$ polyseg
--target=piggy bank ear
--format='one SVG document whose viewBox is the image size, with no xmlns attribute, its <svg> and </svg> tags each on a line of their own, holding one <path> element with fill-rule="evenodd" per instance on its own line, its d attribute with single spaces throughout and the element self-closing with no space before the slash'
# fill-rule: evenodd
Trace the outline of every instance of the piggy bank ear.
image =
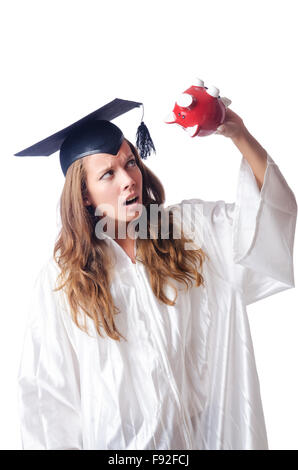
<svg viewBox="0 0 298 470">
<path fill-rule="evenodd" d="M 224 104 L 226 108 L 233 102 L 229 99 L 225 97 L 221 97 L 221 100 Z"/>
</svg>

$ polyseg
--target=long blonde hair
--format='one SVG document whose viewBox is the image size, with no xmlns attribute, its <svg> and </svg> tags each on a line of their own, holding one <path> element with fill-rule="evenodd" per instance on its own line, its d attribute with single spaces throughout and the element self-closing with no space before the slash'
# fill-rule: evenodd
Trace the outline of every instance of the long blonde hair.
<svg viewBox="0 0 298 470">
<path fill-rule="evenodd" d="M 60 273 L 57 280 L 63 281 L 54 291 L 64 289 L 70 308 L 72 319 L 79 328 L 87 333 L 86 318 L 83 326 L 79 320 L 79 309 L 87 316 L 93 320 L 97 333 L 102 336 L 102 329 L 112 339 L 119 341 L 121 337 L 126 340 L 117 329 L 113 316 L 121 311 L 114 304 L 110 289 L 111 281 L 110 274 L 111 262 L 106 247 L 105 241 L 96 237 L 94 228 L 98 218 L 91 209 L 82 203 L 87 193 L 86 176 L 83 158 L 79 158 L 68 169 L 60 201 L 60 212 L 62 226 L 54 247 L 53 257 L 60 268 Z M 164 288 L 171 278 L 185 285 L 186 289 L 190 288 L 195 280 L 195 286 L 205 285 L 203 275 L 197 270 L 197 262 L 201 270 L 206 254 L 201 248 L 189 250 L 184 249 L 185 242 L 193 242 L 182 233 L 179 239 L 172 238 L 174 225 L 173 214 L 169 212 L 169 239 L 160 238 L 160 217 L 158 223 L 158 234 L 156 238 L 137 239 L 137 257 L 146 267 L 153 292 L 158 299 L 168 305 L 175 305 L 177 297 L 177 289 L 174 285 L 176 293 L 174 300 L 170 300 L 164 293 Z M 149 211 L 150 204 L 164 204 L 165 198 L 165 193 L 163 185 L 154 173 L 145 165 L 134 145 L 126 139 L 136 159 L 137 164 L 142 174 L 143 182 L 142 205 Z M 148 234 L 153 233 L 148 216 L 147 218 Z"/>
</svg>

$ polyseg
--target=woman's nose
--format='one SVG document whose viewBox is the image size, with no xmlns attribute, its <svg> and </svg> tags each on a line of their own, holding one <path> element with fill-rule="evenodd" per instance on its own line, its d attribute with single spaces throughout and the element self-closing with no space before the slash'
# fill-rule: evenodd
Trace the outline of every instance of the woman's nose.
<svg viewBox="0 0 298 470">
<path fill-rule="evenodd" d="M 131 185 L 135 183 L 135 181 L 129 173 L 125 171 L 124 170 L 121 176 L 121 183 L 123 187 L 123 188 L 127 186 Z"/>
</svg>

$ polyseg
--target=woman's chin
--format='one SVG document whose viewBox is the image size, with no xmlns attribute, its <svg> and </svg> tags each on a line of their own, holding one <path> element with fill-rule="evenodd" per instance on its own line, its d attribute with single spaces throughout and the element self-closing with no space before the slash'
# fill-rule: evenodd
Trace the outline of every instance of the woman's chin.
<svg viewBox="0 0 298 470">
<path fill-rule="evenodd" d="M 136 219 L 140 217 L 142 213 L 142 205 L 141 207 L 133 208 L 128 207 L 128 209 L 124 215 L 124 220 L 128 223 L 131 221 Z"/>
</svg>

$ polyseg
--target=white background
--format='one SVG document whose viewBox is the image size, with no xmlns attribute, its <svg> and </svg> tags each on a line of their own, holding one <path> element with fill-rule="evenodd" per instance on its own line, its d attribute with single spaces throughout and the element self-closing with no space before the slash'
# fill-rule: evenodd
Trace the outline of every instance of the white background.
<svg viewBox="0 0 298 470">
<path fill-rule="evenodd" d="M 220 94 L 233 100 L 230 108 L 242 117 L 246 126 L 278 165 L 297 198 L 298 191 L 297 134 L 298 83 L 296 1 L 187 1 L 79 1 L 73 0 L 21 1 L 12 0 L 1 3 L 0 21 L 1 47 L 1 265 L 1 350 L 0 449 L 21 449 L 16 393 L 16 381 L 26 318 L 26 304 L 37 273 L 42 263 L 51 255 L 57 231 L 57 207 L 64 180 L 59 164 L 58 153 L 48 158 L 14 157 L 13 154 L 59 130 L 95 110 L 116 97 L 143 102 L 145 106 L 144 120 L 148 127 L 157 150 L 146 163 L 161 178 L 166 190 L 166 205 L 188 198 L 234 202 L 241 155 L 231 140 L 219 135 L 193 139 L 177 127 L 164 124 L 163 119 L 172 109 L 177 95 L 191 85 L 194 77 L 204 79 L 205 86 L 214 85 L 220 89 Z M 270 449 L 298 449 L 297 310 L 297 289 L 291 289 L 248 306 L 248 311 L 259 376 Z M 138 108 L 114 121 L 133 143 L 143 110 Z M 295 247 L 295 269 L 298 264 Z"/>
</svg>

